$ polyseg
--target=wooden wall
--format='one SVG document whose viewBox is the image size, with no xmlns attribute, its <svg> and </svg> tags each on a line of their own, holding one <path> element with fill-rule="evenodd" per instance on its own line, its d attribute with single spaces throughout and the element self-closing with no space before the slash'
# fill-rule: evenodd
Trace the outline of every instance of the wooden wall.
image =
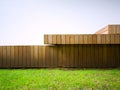
<svg viewBox="0 0 120 90">
<path fill-rule="evenodd" d="M 109 25 L 108 28 L 109 34 L 120 34 L 120 25 Z"/>
<path fill-rule="evenodd" d="M 54 34 L 48 34 L 50 35 L 45 34 L 44 37 L 44 44 L 120 44 L 120 34 L 107 34 L 109 35 L 105 34 L 59 34 L 61 35 L 57 34 L 56 35 Z"/>
<path fill-rule="evenodd" d="M 120 45 L 118 44 L 83 44 L 77 45 L 79 44 L 73 45 L 69 45 L 65 44 L 67 45 L 48 46 L 0 46 L 0 68 L 37 68 L 57 68 L 61 67 L 74 68 L 107 68 L 120 67 Z"/>
</svg>

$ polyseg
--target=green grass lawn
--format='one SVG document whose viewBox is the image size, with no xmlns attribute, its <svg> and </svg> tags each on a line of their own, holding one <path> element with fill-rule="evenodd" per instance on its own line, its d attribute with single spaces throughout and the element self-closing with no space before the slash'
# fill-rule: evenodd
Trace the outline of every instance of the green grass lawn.
<svg viewBox="0 0 120 90">
<path fill-rule="evenodd" d="M 120 71 L 119 69 L 103 70 L 93 69 L 74 70 L 69 70 L 51 69 L 0 69 L 0 90 L 81 90 L 92 90 L 93 87 L 96 90 L 120 90 Z"/>
</svg>

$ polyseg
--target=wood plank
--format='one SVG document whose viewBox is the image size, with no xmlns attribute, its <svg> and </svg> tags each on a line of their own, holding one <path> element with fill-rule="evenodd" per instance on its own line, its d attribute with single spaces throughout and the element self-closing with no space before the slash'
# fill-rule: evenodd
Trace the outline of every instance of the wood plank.
<svg viewBox="0 0 120 90">
<path fill-rule="evenodd" d="M 117 30 L 116 34 L 120 34 L 120 25 L 117 26 Z"/>
<path fill-rule="evenodd" d="M 119 34 L 115 34 L 117 35 L 114 35 L 115 43 L 116 44 L 120 44 L 120 35 Z"/>
<path fill-rule="evenodd" d="M 48 35 L 46 33 L 44 36 L 44 44 L 48 44 Z"/>
<path fill-rule="evenodd" d="M 18 49 L 18 53 L 19 53 L 18 57 L 19 63 L 19 67 L 23 67 L 23 63 L 22 56 L 23 58 L 22 50 L 22 46 L 19 46 Z"/>
<path fill-rule="evenodd" d="M 83 41 L 84 39 L 84 44 L 88 44 L 88 39 L 87 41 L 88 36 L 86 35 L 82 36 L 84 37 Z"/>
<path fill-rule="evenodd" d="M 79 68 L 82 68 L 83 66 L 83 45 L 79 45 Z"/>
<path fill-rule="evenodd" d="M 3 46 L 3 68 L 6 68 L 7 67 L 7 63 L 6 52 L 7 54 L 6 46 Z"/>
<path fill-rule="evenodd" d="M 79 44 L 84 44 L 84 35 L 82 33 L 79 37 Z"/>
<path fill-rule="evenodd" d="M 31 65 L 31 49 L 30 51 L 31 47 L 30 46 L 26 46 L 26 59 L 27 63 L 26 67 L 30 67 Z M 38 62 L 38 64 L 39 64 L 39 63 Z"/>
<path fill-rule="evenodd" d="M 65 42 L 66 44 L 70 44 L 70 35 L 66 34 L 68 35 L 65 35 L 66 39 L 65 38 L 66 41 Z"/>
<path fill-rule="evenodd" d="M 65 44 L 65 35 L 61 35 L 61 44 Z"/>
<path fill-rule="evenodd" d="M 97 44 L 101 44 L 102 42 L 102 34 L 97 34 Z"/>
<path fill-rule="evenodd" d="M 56 44 L 57 40 L 56 35 L 52 35 L 53 44 Z"/>
<path fill-rule="evenodd" d="M 34 46 L 31 46 L 31 65 L 29 66 L 34 67 L 35 66 L 34 63 Z"/>
<path fill-rule="evenodd" d="M 33 51 L 34 55 L 33 57 L 34 59 L 34 67 L 38 67 L 39 62 L 38 57 L 39 53 L 38 55 L 38 46 L 34 46 L 34 53 Z"/>
<path fill-rule="evenodd" d="M 57 48 L 58 50 L 57 46 L 52 47 L 53 49 L 53 63 L 54 67 L 56 67 L 57 69 L 58 63 L 58 57 Z"/>
<path fill-rule="evenodd" d="M 79 45 L 74 45 L 74 50 L 75 52 L 74 53 L 75 57 L 74 55 L 75 66 L 76 68 L 79 67 L 79 57 L 78 59 L 79 55 Z"/>
<path fill-rule="evenodd" d="M 106 38 L 104 34 L 102 36 L 101 34 L 102 40 L 102 44 L 106 44 Z"/>
<path fill-rule="evenodd" d="M 51 60 L 49 51 L 49 47 L 47 45 L 45 48 L 45 67 L 49 67 L 50 62 L 49 61 Z"/>
<path fill-rule="evenodd" d="M 93 60 L 95 60 L 93 56 L 94 56 L 94 45 L 90 44 L 90 55 L 89 53 L 90 57 L 89 60 L 91 68 L 95 68 L 94 67 L 93 65 L 95 61 Z"/>
<path fill-rule="evenodd" d="M 10 54 L 11 58 L 11 67 L 14 67 L 15 66 L 15 62 L 14 51 L 14 46 L 11 46 L 11 51 L 10 49 L 11 53 L 10 51 L 11 56 Z"/>
<path fill-rule="evenodd" d="M 89 34 L 87 36 L 87 44 L 92 44 L 92 36 L 93 35 Z"/>
<path fill-rule="evenodd" d="M 58 50 L 58 67 L 62 67 L 62 45 L 59 45 Z"/>
<path fill-rule="evenodd" d="M 56 37 L 57 41 L 56 44 L 61 44 L 61 36 L 58 34 Z"/>
<path fill-rule="evenodd" d="M 47 46 L 43 46 L 42 49 L 42 55 L 43 63 L 43 67 L 46 67 L 45 63 L 45 59 L 46 53 L 45 54 L 46 49 L 45 51 L 46 47 Z"/>
<path fill-rule="evenodd" d="M 19 67 L 19 63 L 18 56 L 18 46 L 15 46 L 14 49 L 14 55 L 15 59 L 14 57 L 15 63 L 15 65 L 14 65 L 16 68 Z"/>
<path fill-rule="evenodd" d="M 111 39 L 111 35 L 107 34 L 109 35 L 105 35 L 106 37 L 106 44 L 110 44 Z"/>
<path fill-rule="evenodd" d="M 69 59 L 70 53 L 70 45 L 66 45 L 65 49 L 66 57 L 66 67 L 70 67 L 70 57 Z"/>
<path fill-rule="evenodd" d="M 53 54 L 53 47 L 55 46 L 50 46 L 49 49 L 49 59 L 50 57 L 49 63 L 49 67 L 53 67 L 52 68 L 54 67 Z"/>
<path fill-rule="evenodd" d="M 39 56 L 38 54 L 39 66 L 39 67 L 43 67 L 43 56 L 42 58 L 43 52 L 42 54 L 43 50 L 43 46 L 39 46 L 38 49 L 39 49 L 38 52 Z"/>
<path fill-rule="evenodd" d="M 97 67 L 99 68 L 100 67 L 101 60 L 98 58 L 99 57 L 99 52 L 100 51 L 99 48 L 101 47 L 101 45 L 96 45 L 94 44 L 93 48 L 94 48 L 94 56 L 93 56 L 94 64 L 93 65 L 96 68 Z M 98 47 L 100 47 L 98 48 Z M 102 56 L 101 56 L 102 57 Z"/>
<path fill-rule="evenodd" d="M 4 67 L 3 66 L 3 51 L 2 53 L 3 49 L 2 51 L 2 46 L 0 46 L 0 68 Z"/>
<path fill-rule="evenodd" d="M 111 34 L 111 44 L 114 44 L 115 43 L 114 36 L 115 35 Z"/>
<path fill-rule="evenodd" d="M 11 47 L 9 46 L 5 47 L 7 48 L 6 56 L 7 60 L 7 65 L 9 69 L 11 65 L 10 64 L 11 61 L 10 50 Z"/>
<path fill-rule="evenodd" d="M 51 36 L 49 33 L 48 38 L 48 44 L 52 44 L 53 42 L 52 34 Z"/>
<path fill-rule="evenodd" d="M 97 35 L 93 34 L 92 38 L 93 44 L 97 44 Z"/>
<path fill-rule="evenodd" d="M 79 35 L 75 34 L 74 37 L 75 39 L 74 44 L 79 44 Z"/>
<path fill-rule="evenodd" d="M 75 39 L 74 35 L 70 35 L 70 39 L 68 40 L 70 40 L 70 44 L 74 44 L 75 43 Z"/>
<path fill-rule="evenodd" d="M 89 69 L 91 66 L 91 61 L 90 63 L 91 60 L 90 55 L 91 57 L 90 52 L 91 52 L 90 49 L 90 44 L 87 44 L 86 47 L 86 65 Z"/>
<path fill-rule="evenodd" d="M 66 67 L 66 62 L 67 64 L 66 57 L 66 52 L 65 48 L 66 50 L 66 45 L 62 45 L 62 67 Z"/>
<path fill-rule="evenodd" d="M 22 57 L 23 62 L 23 67 L 25 68 L 27 64 L 27 59 L 26 55 L 27 57 L 26 52 L 26 46 L 23 46 L 22 49 L 23 56 L 22 54 L 23 58 Z"/>
</svg>

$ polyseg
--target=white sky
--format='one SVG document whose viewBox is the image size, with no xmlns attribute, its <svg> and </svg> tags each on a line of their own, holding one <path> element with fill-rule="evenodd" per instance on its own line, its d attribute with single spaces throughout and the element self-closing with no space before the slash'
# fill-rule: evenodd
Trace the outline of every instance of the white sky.
<svg viewBox="0 0 120 90">
<path fill-rule="evenodd" d="M 109 24 L 119 24 L 120 22 L 120 0 L 0 0 L 0 45 L 39 45 L 44 44 L 43 41 L 43 35 L 46 34 L 91 34 L 95 32 L 99 29 Z"/>
</svg>

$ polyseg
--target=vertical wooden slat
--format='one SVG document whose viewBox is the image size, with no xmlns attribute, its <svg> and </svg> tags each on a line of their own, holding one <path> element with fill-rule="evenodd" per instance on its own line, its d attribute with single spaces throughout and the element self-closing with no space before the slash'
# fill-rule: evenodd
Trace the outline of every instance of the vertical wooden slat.
<svg viewBox="0 0 120 90">
<path fill-rule="evenodd" d="M 34 67 L 38 67 L 39 62 L 38 59 L 38 46 L 34 46 L 34 53 L 33 51 L 34 57 L 33 55 L 34 61 Z"/>
<path fill-rule="evenodd" d="M 79 61 L 78 63 L 79 59 L 78 56 L 79 58 L 79 45 L 74 45 L 74 52 L 75 50 L 74 54 L 75 52 L 74 56 L 75 54 L 74 59 L 76 69 L 79 65 Z"/>
<path fill-rule="evenodd" d="M 49 49 L 50 47 L 49 52 L 50 56 L 49 65 L 49 66 L 53 68 L 54 67 L 53 54 L 53 47 L 55 46 L 50 46 Z"/>
<path fill-rule="evenodd" d="M 19 53 L 18 57 L 19 61 L 19 66 L 22 67 L 23 67 L 23 61 L 22 56 L 23 58 L 22 53 L 22 46 L 19 46 L 18 49 L 18 53 Z"/>
<path fill-rule="evenodd" d="M 0 46 L 0 68 L 4 67 L 3 66 L 3 60 L 2 62 L 3 58 L 3 51 L 2 53 L 3 49 L 2 51 L 2 46 Z"/>
<path fill-rule="evenodd" d="M 79 44 L 84 44 L 84 37 L 83 36 L 85 35 L 81 34 L 79 37 Z"/>
<path fill-rule="evenodd" d="M 92 58 L 90 61 L 90 59 L 91 55 L 90 57 L 91 53 L 90 48 L 90 44 L 87 44 L 86 47 L 86 61 L 87 63 L 86 64 L 89 69 L 91 66 L 91 62 L 93 62 Z"/>
<path fill-rule="evenodd" d="M 6 46 L 3 46 L 3 50 L 2 48 L 3 52 L 3 66 L 4 68 L 7 67 L 6 63 L 7 65 L 6 61 L 7 62 L 6 54 L 7 50 L 6 52 Z"/>
<path fill-rule="evenodd" d="M 83 45 L 79 45 L 79 68 L 83 67 Z"/>
<path fill-rule="evenodd" d="M 49 47 L 47 45 L 45 48 L 45 67 L 49 67 L 49 61 L 51 60 L 49 51 Z"/>
<path fill-rule="evenodd" d="M 44 37 L 44 44 L 48 44 L 48 35 L 45 34 Z"/>
<path fill-rule="evenodd" d="M 66 44 L 70 44 L 69 38 L 70 40 L 70 35 L 66 34 L 68 35 L 65 35 L 66 39 L 65 38 L 66 41 L 65 42 Z"/>
<path fill-rule="evenodd" d="M 114 36 L 115 35 L 111 34 L 111 44 L 114 44 L 115 43 Z"/>
<path fill-rule="evenodd" d="M 90 44 L 90 56 L 89 60 L 91 68 L 95 67 L 93 66 L 94 62 L 94 56 L 93 58 L 94 54 L 94 49 L 92 44 Z M 91 60 L 92 60 L 92 61 L 91 62 Z"/>
<path fill-rule="evenodd" d="M 106 40 L 106 38 L 104 34 L 100 37 L 102 37 L 102 44 L 105 44 L 106 42 L 105 38 Z"/>
<path fill-rule="evenodd" d="M 120 35 L 119 34 L 115 34 L 117 35 L 114 35 L 115 42 L 113 43 L 118 44 L 120 43 L 120 41 L 119 43 L 120 39 L 119 37 Z"/>
<path fill-rule="evenodd" d="M 26 67 L 27 63 L 27 62 L 26 58 L 27 59 L 26 55 L 27 57 L 26 52 L 26 46 L 23 46 L 22 49 L 23 56 L 22 54 L 23 58 L 22 57 L 23 62 L 23 67 Z"/>
<path fill-rule="evenodd" d="M 110 44 L 111 36 L 112 35 L 107 34 L 109 35 L 105 35 L 106 37 L 106 44 Z"/>
<path fill-rule="evenodd" d="M 31 46 L 31 65 L 29 66 L 34 67 L 34 46 Z"/>
<path fill-rule="evenodd" d="M 65 35 L 61 35 L 61 44 L 65 44 Z"/>
<path fill-rule="evenodd" d="M 56 44 L 57 41 L 55 40 L 57 40 L 56 35 L 52 35 L 53 43 L 54 44 Z"/>
<path fill-rule="evenodd" d="M 11 48 L 10 52 L 11 50 L 10 55 L 11 53 L 10 57 L 11 55 L 11 67 L 14 67 L 15 62 L 14 51 L 14 46 L 11 46 Z"/>
<path fill-rule="evenodd" d="M 97 68 L 99 67 L 99 63 L 101 59 L 100 60 L 101 56 L 100 49 L 99 50 L 100 46 L 101 45 L 94 45 L 96 44 L 92 45 L 93 57 L 93 62 L 92 62 L 94 67 Z"/>
<path fill-rule="evenodd" d="M 10 60 L 11 62 L 10 50 L 11 47 L 9 46 L 5 47 L 7 48 L 6 54 L 7 53 L 6 55 L 7 63 L 8 68 L 10 68 Z"/>
<path fill-rule="evenodd" d="M 70 51 L 69 45 L 66 45 L 65 50 L 66 56 L 65 60 L 66 58 L 66 67 L 69 67 L 70 66 L 70 62 L 69 64 L 70 61 L 69 56 L 70 56 L 69 53 L 69 49 Z"/>
<path fill-rule="evenodd" d="M 79 35 L 75 35 L 74 37 L 75 39 L 74 44 L 79 44 Z"/>
<path fill-rule="evenodd" d="M 62 65 L 62 46 L 59 46 L 58 51 L 58 66 L 61 67 Z"/>
<path fill-rule="evenodd" d="M 74 44 L 75 43 L 75 39 L 74 35 L 70 35 L 70 39 L 68 40 L 70 40 L 70 44 Z"/>
<path fill-rule="evenodd" d="M 58 55 L 57 50 L 57 46 L 52 47 L 53 49 L 53 63 L 54 67 L 57 67 L 58 65 L 58 61 L 57 57 Z"/>
<path fill-rule="evenodd" d="M 19 67 L 19 63 L 18 56 L 19 52 L 18 54 L 18 46 L 15 46 L 14 49 L 14 55 L 15 59 L 14 57 L 15 63 L 15 67 Z"/>
<path fill-rule="evenodd" d="M 66 50 L 65 52 L 66 45 L 62 45 L 62 67 L 65 67 L 67 62 L 66 61 Z"/>
<path fill-rule="evenodd" d="M 56 37 L 56 44 L 61 44 L 61 36 L 58 34 Z"/>
<path fill-rule="evenodd" d="M 45 52 L 46 46 L 43 46 L 42 49 L 42 55 L 43 63 L 43 67 L 45 67 L 45 55 L 46 53 Z"/>
<path fill-rule="evenodd" d="M 42 46 L 38 46 L 38 52 L 39 56 L 38 54 L 39 66 L 37 67 L 43 67 L 43 59 L 42 57 L 43 53 L 42 55 L 43 49 L 42 50 L 43 47 Z"/>
<path fill-rule="evenodd" d="M 26 63 L 27 61 L 26 67 L 30 67 L 31 65 L 31 49 L 30 51 L 31 47 L 30 46 L 26 46 Z"/>
<path fill-rule="evenodd" d="M 97 44 L 101 44 L 102 42 L 102 35 L 101 34 L 97 34 Z M 93 41 L 92 40 L 92 42 L 93 42 Z"/>
<path fill-rule="evenodd" d="M 84 44 L 88 44 L 87 35 L 82 36 L 84 37 Z"/>
<path fill-rule="evenodd" d="M 117 28 L 117 33 L 115 34 L 120 34 L 120 25 L 118 25 Z"/>
<path fill-rule="evenodd" d="M 53 42 L 52 35 L 48 35 L 48 44 L 52 44 Z"/>
<path fill-rule="evenodd" d="M 97 44 L 97 35 L 93 34 L 92 38 L 93 44 Z"/>
<path fill-rule="evenodd" d="M 87 35 L 87 44 L 92 44 L 92 35 L 88 34 L 90 35 Z"/>
</svg>

